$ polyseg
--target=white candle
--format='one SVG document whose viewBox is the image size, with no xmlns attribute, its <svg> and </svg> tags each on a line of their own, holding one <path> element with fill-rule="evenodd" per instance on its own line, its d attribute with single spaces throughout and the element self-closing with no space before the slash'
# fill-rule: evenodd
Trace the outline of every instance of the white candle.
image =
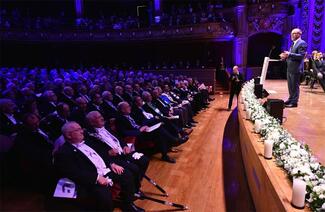
<svg viewBox="0 0 325 212">
<path fill-rule="evenodd" d="M 306 183 L 303 180 L 299 179 L 294 179 L 293 182 L 292 199 L 293 200 L 291 202 L 293 206 L 300 208 L 304 208 L 305 202 L 306 187 Z"/>
<path fill-rule="evenodd" d="M 273 145 L 273 141 L 271 140 L 265 140 L 264 143 L 264 158 L 268 159 L 272 159 L 272 153 Z"/>
<path fill-rule="evenodd" d="M 259 133 L 261 129 L 262 126 L 262 122 L 259 120 L 255 120 L 254 127 L 256 133 Z"/>
<path fill-rule="evenodd" d="M 249 120 L 251 116 L 251 111 L 250 110 L 246 110 L 246 120 Z"/>
</svg>

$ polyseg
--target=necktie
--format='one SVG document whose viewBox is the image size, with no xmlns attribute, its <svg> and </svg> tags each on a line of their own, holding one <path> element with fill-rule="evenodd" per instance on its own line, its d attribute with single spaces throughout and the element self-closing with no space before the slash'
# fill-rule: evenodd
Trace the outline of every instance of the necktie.
<svg viewBox="0 0 325 212">
<path fill-rule="evenodd" d="M 127 116 L 127 118 L 130 122 L 133 127 L 139 129 L 140 127 L 141 126 L 137 125 L 133 118 L 129 116 Z"/>
</svg>

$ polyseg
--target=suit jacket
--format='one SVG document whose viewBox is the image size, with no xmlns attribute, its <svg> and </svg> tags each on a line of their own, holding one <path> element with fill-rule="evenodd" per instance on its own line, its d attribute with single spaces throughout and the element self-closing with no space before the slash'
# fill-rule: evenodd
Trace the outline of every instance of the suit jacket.
<svg viewBox="0 0 325 212">
<path fill-rule="evenodd" d="M 123 99 L 123 97 L 121 97 L 115 94 L 113 97 L 113 103 L 116 107 L 120 102 L 125 101 L 127 100 Z"/>
<path fill-rule="evenodd" d="M 133 95 L 125 92 L 122 97 L 123 97 L 123 99 L 129 103 L 131 106 L 133 103 Z"/>
<path fill-rule="evenodd" d="M 53 113 L 41 120 L 40 127 L 43 130 L 47 133 L 52 141 L 54 141 L 62 134 L 61 131 L 62 126 L 69 120 L 61 118 L 58 114 L 54 113 Z"/>
<path fill-rule="evenodd" d="M 66 94 L 61 93 L 58 97 L 59 101 L 62 102 L 63 102 L 69 105 L 70 109 L 75 108 L 73 107 L 77 106 L 76 102 L 75 102 L 74 98 L 70 98 L 65 95 Z"/>
<path fill-rule="evenodd" d="M 118 115 L 118 111 L 115 105 L 113 103 L 111 103 L 115 106 L 113 107 L 105 101 L 103 101 L 102 108 L 103 114 L 104 112 L 104 117 L 107 118 L 116 118 Z"/>
<path fill-rule="evenodd" d="M 243 77 L 241 73 L 240 73 L 237 75 L 233 73 L 230 76 L 229 81 L 230 79 L 231 85 L 231 91 L 234 91 L 240 93 L 238 92 L 242 89 L 241 88 L 243 81 Z M 237 82 L 236 80 L 238 79 L 239 81 Z"/>
<path fill-rule="evenodd" d="M 301 39 L 299 40 L 298 40 L 296 44 L 290 49 L 290 53 L 286 61 L 287 63 L 287 71 L 290 73 L 294 74 L 303 72 L 303 63 L 307 48 L 307 43 Z"/>
<path fill-rule="evenodd" d="M 87 112 L 86 114 L 86 112 L 81 110 L 81 109 L 77 107 L 75 108 L 74 108 L 70 115 L 70 120 L 73 121 L 77 122 L 82 128 L 86 128 L 88 125 L 88 123 L 86 117 Z"/>
<path fill-rule="evenodd" d="M 89 102 L 88 105 L 88 112 L 94 111 L 98 111 L 99 112 L 103 115 L 104 115 L 104 111 L 102 105 L 104 104 L 101 104 L 101 105 L 97 107 L 91 102 Z"/>
<path fill-rule="evenodd" d="M 5 114 L 1 113 L 0 114 L 0 134 L 3 135 L 9 136 L 13 134 L 18 132 L 20 127 L 21 127 L 21 124 L 16 115 L 14 115 L 14 117 L 16 120 L 17 124 L 15 124 L 9 120 L 9 119 Z"/>
<path fill-rule="evenodd" d="M 135 105 L 132 109 L 132 111 L 131 115 L 136 122 L 137 123 L 139 123 L 144 126 L 146 125 L 147 126 L 151 126 L 159 122 L 160 121 L 154 118 L 148 119 L 147 118 L 143 113 L 143 110 L 148 113 L 150 112 L 145 111 L 142 107 L 142 109 L 136 106 Z M 151 114 L 154 115 L 156 114 Z"/>
<path fill-rule="evenodd" d="M 38 108 L 40 112 L 40 114 L 43 118 L 44 117 L 55 111 L 56 111 L 56 106 L 47 101 L 43 101 L 42 103 L 41 101 L 39 108 Z"/>
<path fill-rule="evenodd" d="M 65 142 L 59 149 L 57 153 L 55 154 L 54 159 L 54 164 L 56 168 L 60 174 L 60 177 L 65 177 L 70 179 L 79 185 L 86 186 L 95 186 L 96 184 L 98 173 L 97 175 L 97 170 L 94 164 L 89 160 L 87 156 L 83 154 L 80 150 L 68 142 Z M 108 149 L 107 146 L 102 143 L 88 140 L 84 143 L 92 148 L 103 160 L 108 168 L 110 165 L 111 161 L 107 153 Z"/>
<path fill-rule="evenodd" d="M 113 149 L 107 144 L 103 141 L 102 141 L 97 132 L 94 128 L 90 127 L 88 129 L 87 127 L 86 140 L 90 140 L 94 142 L 98 142 L 102 143 L 108 147 L 105 147 L 109 150 Z M 125 143 L 125 142 L 121 140 L 111 132 L 105 127 L 105 129 L 109 131 L 112 135 L 118 139 L 121 146 L 123 149 L 126 145 L 127 147 L 127 143 Z"/>
<path fill-rule="evenodd" d="M 162 116 L 164 115 L 160 109 L 155 105 L 151 102 L 152 106 L 149 106 L 148 102 L 147 104 L 146 102 L 143 106 L 143 109 L 147 112 L 153 114 L 155 116 L 163 117 Z M 154 108 L 155 108 L 159 109 L 160 113 L 157 112 Z"/>
<path fill-rule="evenodd" d="M 15 140 L 15 144 L 12 150 L 12 153 L 14 157 L 15 168 L 14 170 L 19 178 L 24 180 L 23 181 L 25 185 L 27 181 L 28 182 L 26 186 L 36 189 L 48 184 L 54 177 L 53 173 L 52 156 L 53 145 L 49 141 L 48 139 L 38 132 L 34 132 L 28 129 L 22 129 L 17 135 Z"/>
<path fill-rule="evenodd" d="M 168 116 L 169 115 L 170 107 L 169 105 L 165 104 L 162 100 L 158 98 L 159 99 L 153 99 L 152 102 L 165 116 Z"/>
<path fill-rule="evenodd" d="M 121 114 L 120 113 L 116 119 L 116 124 L 118 133 L 119 131 L 119 136 L 137 136 L 141 134 L 140 130 L 132 126 L 132 125 L 128 119 L 123 115 Z"/>
</svg>

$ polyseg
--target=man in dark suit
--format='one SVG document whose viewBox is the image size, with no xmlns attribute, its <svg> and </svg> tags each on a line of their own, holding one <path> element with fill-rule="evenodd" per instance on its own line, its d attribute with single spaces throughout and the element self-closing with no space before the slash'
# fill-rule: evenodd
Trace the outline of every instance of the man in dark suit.
<svg viewBox="0 0 325 212">
<path fill-rule="evenodd" d="M 232 110 L 231 109 L 234 95 L 236 95 L 237 96 L 237 100 L 238 102 L 238 97 L 239 93 L 240 93 L 243 81 L 243 77 L 241 73 L 239 71 L 238 66 L 234 66 L 233 68 L 233 72 L 230 77 L 229 79 L 231 84 L 230 89 L 230 96 L 228 104 L 228 111 Z"/>
<path fill-rule="evenodd" d="M 116 182 L 120 184 L 122 191 L 123 211 L 144 211 L 133 204 L 133 197 L 135 190 L 134 182 L 132 178 L 132 174 L 126 169 L 112 162 L 108 154 L 107 155 L 108 150 L 107 146 L 99 142 L 93 142 L 90 140 L 84 140 L 83 129 L 75 122 L 67 122 L 62 128 L 62 133 L 66 141 L 62 147 L 58 151 L 55 155 L 54 163 L 61 176 L 59 177 L 65 177 L 70 179 L 76 183 L 78 190 L 78 198 L 88 197 L 89 198 L 96 198 L 96 209 L 103 211 L 113 211 L 113 206 L 111 193 L 108 187 L 112 186 Z"/>
<path fill-rule="evenodd" d="M 161 154 L 162 154 L 162 160 L 171 163 L 176 163 L 175 159 L 171 158 L 167 155 L 169 148 L 171 147 L 172 141 L 168 139 L 164 129 L 160 127 L 152 132 L 148 132 L 149 127 L 144 125 L 145 126 L 142 126 L 135 122 L 135 120 L 130 116 L 131 112 L 131 106 L 126 102 L 120 102 L 118 105 L 118 109 L 120 113 L 116 120 L 117 128 L 121 136 L 133 136 L 137 137 L 137 139 L 145 141 L 155 141 Z"/>
<path fill-rule="evenodd" d="M 105 114 L 104 113 L 102 105 L 103 105 L 103 100 L 100 94 L 98 93 L 92 93 L 91 96 L 91 100 L 88 104 L 88 112 L 93 111 L 97 111 L 101 113 L 101 114 Z"/>
<path fill-rule="evenodd" d="M 20 122 L 15 112 L 17 107 L 15 103 L 10 99 L 0 99 L 0 134 L 3 135 L 9 136 L 13 135 L 18 132 L 19 126 L 20 126 Z"/>
<path fill-rule="evenodd" d="M 60 102 L 63 102 L 69 105 L 70 108 L 74 108 L 76 105 L 74 98 L 74 93 L 75 95 L 73 88 L 69 86 L 65 86 L 67 87 L 64 87 L 63 92 L 60 94 L 59 99 Z"/>
<path fill-rule="evenodd" d="M 306 55 L 307 43 L 301 39 L 302 32 L 300 29 L 296 28 L 292 30 L 291 34 L 291 38 L 293 42 L 293 44 L 289 51 L 285 51 L 279 55 L 282 60 L 286 60 L 287 64 L 287 80 L 288 84 L 289 96 L 288 100 L 285 102 L 285 106 L 290 108 L 299 106 L 298 105 L 299 97 L 300 76 L 303 71 L 303 63 L 305 55 Z"/>
<path fill-rule="evenodd" d="M 75 107 L 72 111 L 70 115 L 70 120 L 74 121 L 81 125 L 82 128 L 86 128 L 87 127 L 87 123 L 86 116 L 88 109 L 87 100 L 83 97 L 78 97 L 76 100 L 77 107 Z"/>
<path fill-rule="evenodd" d="M 62 102 L 57 105 L 56 110 L 56 111 L 50 114 L 46 117 L 41 120 L 41 129 L 45 131 L 49 136 L 52 141 L 54 141 L 59 138 L 61 134 L 61 130 L 62 126 L 70 120 L 70 109 L 68 104 Z"/>
<path fill-rule="evenodd" d="M 104 114 L 103 114 L 106 120 L 110 118 L 116 118 L 118 114 L 118 112 L 117 108 L 113 103 L 113 96 L 111 92 L 109 91 L 105 91 L 102 93 L 102 97 L 103 101 L 102 107 Z"/>
<path fill-rule="evenodd" d="M 174 144 L 181 144 L 186 142 L 189 138 L 186 134 L 181 135 L 183 134 L 180 132 L 178 132 L 178 130 L 176 126 L 172 124 L 169 120 L 167 121 L 146 111 L 142 108 L 144 103 L 143 102 L 142 98 L 140 96 L 136 96 L 134 102 L 131 115 L 137 123 L 140 123 L 141 125 L 152 126 L 157 123 L 162 122 L 165 124 L 161 127 L 165 129 L 168 134 L 168 137 L 176 143 Z"/>
<path fill-rule="evenodd" d="M 46 90 L 42 95 L 39 107 L 40 113 L 41 116 L 44 117 L 52 113 L 56 110 L 57 102 L 57 97 L 53 90 Z"/>
<path fill-rule="evenodd" d="M 113 102 L 116 107 L 120 102 L 125 101 L 123 97 L 124 92 L 122 87 L 120 86 L 116 86 L 114 90 L 115 93 L 113 98 Z"/>
<path fill-rule="evenodd" d="M 14 169 L 16 176 L 23 180 L 19 180 L 19 185 L 30 190 L 43 192 L 48 195 L 55 183 L 54 180 L 55 180 L 54 175 L 52 164 L 52 155 L 53 145 L 49 138 L 47 134 L 39 128 L 39 118 L 36 114 L 28 113 L 23 116 L 23 126 L 21 131 L 17 135 L 15 140 L 15 144 L 13 148 L 13 154 L 15 162 L 15 169 Z"/>
<path fill-rule="evenodd" d="M 92 111 L 87 114 L 87 119 L 90 126 L 87 131 L 88 135 L 95 141 L 103 143 L 107 146 L 109 150 L 108 153 L 111 157 L 114 162 L 122 167 L 130 170 L 134 176 L 136 188 L 137 191 L 139 191 L 141 185 L 141 181 L 148 167 L 149 163 L 148 158 L 141 153 L 133 152 L 130 147 L 124 142 L 118 139 L 110 132 L 105 128 L 105 122 L 103 116 L 97 111 Z M 140 156 L 139 158 L 136 156 Z"/>
</svg>

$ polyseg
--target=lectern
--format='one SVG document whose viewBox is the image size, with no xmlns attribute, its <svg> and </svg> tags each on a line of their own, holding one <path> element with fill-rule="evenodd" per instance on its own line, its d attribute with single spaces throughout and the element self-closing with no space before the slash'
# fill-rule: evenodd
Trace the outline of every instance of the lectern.
<svg viewBox="0 0 325 212">
<path fill-rule="evenodd" d="M 262 70 L 260 82 L 260 84 L 264 84 L 266 77 L 267 71 L 269 66 L 269 62 L 276 61 L 281 61 L 277 59 L 270 59 L 269 57 L 265 57 L 264 60 Z"/>
</svg>

